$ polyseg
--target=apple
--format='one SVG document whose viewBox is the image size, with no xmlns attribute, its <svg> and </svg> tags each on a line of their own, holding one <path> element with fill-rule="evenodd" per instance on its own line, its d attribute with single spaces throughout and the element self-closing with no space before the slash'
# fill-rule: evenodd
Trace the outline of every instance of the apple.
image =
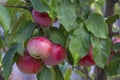
<svg viewBox="0 0 120 80">
<path fill-rule="evenodd" d="M 92 50 L 93 49 L 91 45 L 89 49 L 89 50 L 86 56 L 85 56 L 79 60 L 78 64 L 81 66 L 85 67 L 89 67 L 95 65 L 95 63 L 93 59 Z"/>
<path fill-rule="evenodd" d="M 39 72 L 42 68 L 44 65 L 42 60 L 40 59 L 36 59 L 30 56 L 29 52 L 26 50 L 24 50 L 24 55 L 19 57 L 16 62 L 16 64 L 19 70 L 24 73 L 27 74 L 35 74 Z"/>
<path fill-rule="evenodd" d="M 34 37 L 29 40 L 27 45 L 27 49 L 31 56 L 37 59 L 41 59 L 40 58 L 42 59 L 47 58 L 50 54 L 52 49 L 52 45 L 51 41 L 44 37 L 36 36 L 38 37 Z"/>
<path fill-rule="evenodd" d="M 33 18 L 37 24 L 43 27 L 50 27 L 52 25 L 53 21 L 50 16 L 49 16 L 47 12 L 39 12 L 34 9 L 33 8 L 32 13 Z"/>
<path fill-rule="evenodd" d="M 43 59 L 43 61 L 46 65 L 53 66 L 63 62 L 66 58 L 66 49 L 59 44 L 54 44 L 52 45 L 52 49 L 51 53 L 47 58 Z"/>
</svg>

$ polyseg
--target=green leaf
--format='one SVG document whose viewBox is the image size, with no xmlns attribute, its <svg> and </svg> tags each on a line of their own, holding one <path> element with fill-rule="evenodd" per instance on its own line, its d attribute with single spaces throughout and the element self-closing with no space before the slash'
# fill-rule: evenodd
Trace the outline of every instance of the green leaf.
<svg viewBox="0 0 120 80">
<path fill-rule="evenodd" d="M 0 5 L 0 23 L 3 27 L 6 33 L 9 29 L 11 24 L 11 19 L 9 14 L 6 8 L 1 4 Z"/>
<path fill-rule="evenodd" d="M 14 16 L 13 16 L 12 20 L 11 33 L 15 31 L 17 31 L 15 30 L 20 27 L 18 26 L 25 21 L 30 20 L 32 20 L 32 17 L 30 12 L 28 11 L 21 11 L 23 12 L 18 11 L 16 12 L 16 13 L 13 14 L 18 16 Z M 17 15 L 18 13 L 17 12 L 19 12 L 20 12 L 19 15 Z"/>
<path fill-rule="evenodd" d="M 64 78 L 61 71 L 60 70 L 58 66 L 59 65 L 55 66 L 54 67 L 54 74 L 55 80 L 64 80 Z"/>
<path fill-rule="evenodd" d="M 26 21 L 22 23 L 21 23 L 17 29 L 15 34 L 13 35 L 15 43 L 16 42 L 17 42 L 21 43 L 22 41 L 22 43 L 29 38 L 30 38 L 31 34 L 32 35 L 35 25 L 32 21 Z"/>
<path fill-rule="evenodd" d="M 117 44 L 113 44 L 113 46 L 111 47 L 113 47 L 115 51 L 119 51 L 120 49 L 120 43 L 115 43 Z"/>
<path fill-rule="evenodd" d="M 112 59 L 112 61 L 106 66 L 105 70 L 108 75 L 111 76 L 118 74 L 120 74 L 120 53 L 116 53 L 114 57 L 114 59 Z"/>
<path fill-rule="evenodd" d="M 40 12 L 46 12 L 50 11 L 50 8 L 48 4 L 50 2 L 47 2 L 47 4 L 45 0 L 32 0 L 32 4 L 35 9 L 36 10 Z"/>
<path fill-rule="evenodd" d="M 54 80 L 52 78 L 52 74 L 49 68 L 45 67 L 37 74 L 37 80 L 49 80 L 47 79 L 52 80 Z"/>
<path fill-rule="evenodd" d="M 66 38 L 64 34 L 62 33 L 64 32 L 59 29 L 54 27 L 51 27 L 49 33 L 49 39 L 53 41 L 52 42 L 59 44 L 62 44 L 60 45 L 65 46 L 66 42 Z"/>
<path fill-rule="evenodd" d="M 67 49 L 66 48 L 67 56 L 67 60 L 70 65 L 74 65 L 74 62 L 73 57 L 69 50 Z"/>
<path fill-rule="evenodd" d="M 72 74 L 72 69 L 71 68 L 67 68 L 66 73 L 65 71 L 64 77 L 65 79 L 63 80 L 70 80 L 71 72 Z"/>
<path fill-rule="evenodd" d="M 67 0 L 63 1 L 63 3 L 59 6 L 58 7 L 58 13 L 57 11 L 58 15 L 57 17 L 59 21 L 63 26 L 64 26 L 67 31 L 71 31 L 71 30 L 76 28 L 75 23 L 77 15 L 76 14 L 75 5 L 70 2 Z"/>
<path fill-rule="evenodd" d="M 57 2 L 59 1 L 55 0 L 50 0 L 50 5 L 49 3 L 51 10 L 50 11 L 50 15 L 52 19 L 55 19 L 57 15 L 57 13 L 58 3 Z"/>
<path fill-rule="evenodd" d="M 91 42 L 93 46 L 93 56 L 94 60 L 99 67 L 104 68 L 106 63 L 107 63 L 107 59 L 108 59 L 110 53 L 109 44 L 107 39 L 100 39 L 94 36 L 91 37 Z"/>
<path fill-rule="evenodd" d="M 24 43 L 19 43 L 18 42 L 17 51 L 19 55 L 23 55 L 24 49 Z"/>
<path fill-rule="evenodd" d="M 74 31 L 71 37 L 70 42 L 69 48 L 74 60 L 74 63 L 77 64 L 80 58 L 81 58 L 86 55 L 89 49 L 90 43 L 90 38 L 89 34 L 86 30 L 84 26 L 79 25 L 79 28 Z"/>
<path fill-rule="evenodd" d="M 111 24 L 114 23 L 118 18 L 119 20 L 119 15 L 115 14 L 117 15 L 113 15 L 107 18 L 106 21 L 107 24 Z"/>
<path fill-rule="evenodd" d="M 4 57 L 2 62 L 3 66 L 3 73 L 2 73 L 5 79 L 5 80 L 9 80 L 8 79 L 11 73 L 12 69 L 13 60 L 14 56 L 17 51 L 17 43 L 13 45 L 12 45 L 8 51 L 6 53 Z"/>
<path fill-rule="evenodd" d="M 4 46 L 2 38 L 0 36 L 0 48 L 2 48 Z"/>
<path fill-rule="evenodd" d="M 0 62 L 1 64 L 2 55 L 2 51 L 0 51 Z"/>
<path fill-rule="evenodd" d="M 7 7 L 10 14 L 11 20 L 11 26 L 9 32 L 10 33 L 16 31 L 15 29 L 17 28 L 19 24 L 26 20 L 28 20 L 28 18 L 32 18 L 29 16 L 31 16 L 31 12 L 30 11 L 19 8 L 11 8 Z M 6 3 L 6 5 L 16 5 L 25 6 L 26 5 L 24 1 L 18 0 L 14 0 L 14 3 L 12 0 L 8 0 Z M 28 13 L 29 11 L 29 15 Z"/>
<path fill-rule="evenodd" d="M 91 41 L 93 48 L 93 56 L 95 63 L 99 66 L 105 67 L 103 66 L 105 65 L 100 63 L 103 63 L 100 61 L 102 61 L 101 57 L 102 59 L 100 52 L 101 48 L 100 50 L 100 43 L 99 38 L 95 37 L 96 36 L 91 36 Z"/>
<path fill-rule="evenodd" d="M 87 26 L 88 31 L 92 32 L 96 37 L 103 38 L 107 38 L 108 33 L 108 29 L 105 22 L 104 17 L 99 14 L 95 13 L 93 14 L 88 18 L 90 19 L 87 19 L 85 23 L 86 23 L 86 28 Z"/>
</svg>

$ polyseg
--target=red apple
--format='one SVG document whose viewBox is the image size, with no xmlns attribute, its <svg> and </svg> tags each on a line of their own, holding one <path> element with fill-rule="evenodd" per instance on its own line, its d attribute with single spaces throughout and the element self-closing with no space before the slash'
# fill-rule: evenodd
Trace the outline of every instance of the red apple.
<svg viewBox="0 0 120 80">
<path fill-rule="evenodd" d="M 42 60 L 40 59 L 36 59 L 30 56 L 27 50 L 25 50 L 24 53 L 24 55 L 19 57 L 16 62 L 16 64 L 19 70 L 24 73 L 27 74 L 35 74 L 39 72 L 41 70 L 44 65 Z"/>
<path fill-rule="evenodd" d="M 51 18 L 50 17 L 47 12 L 39 12 L 34 9 L 33 8 L 32 13 L 33 18 L 37 24 L 42 26 L 43 27 L 50 27 L 51 26 L 53 22 Z"/>
<path fill-rule="evenodd" d="M 51 53 L 47 58 L 43 59 L 43 62 L 47 65 L 53 66 L 63 62 L 66 58 L 66 52 L 65 47 L 64 49 L 61 45 L 57 44 L 53 44 Z"/>
<path fill-rule="evenodd" d="M 87 54 L 87 55 L 80 59 L 78 64 L 81 66 L 85 67 L 89 67 L 95 65 L 95 63 L 93 59 L 92 50 L 93 49 L 91 45 L 89 49 L 89 50 Z"/>
<path fill-rule="evenodd" d="M 37 59 L 43 58 L 41 59 L 46 58 L 50 55 L 51 52 L 52 46 L 52 45 L 51 41 L 44 37 L 41 37 L 37 36 L 39 37 L 34 37 L 29 40 L 27 45 L 27 49 L 31 56 Z"/>
</svg>

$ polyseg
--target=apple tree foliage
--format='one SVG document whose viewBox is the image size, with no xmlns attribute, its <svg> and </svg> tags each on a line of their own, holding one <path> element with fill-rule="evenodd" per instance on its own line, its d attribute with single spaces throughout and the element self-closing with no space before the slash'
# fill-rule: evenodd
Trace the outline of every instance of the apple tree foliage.
<svg viewBox="0 0 120 80">
<path fill-rule="evenodd" d="M 67 53 L 67 57 L 63 64 L 60 64 L 56 66 L 50 67 L 44 67 L 37 75 L 38 80 L 50 80 L 70 80 L 70 77 L 73 70 L 77 68 L 74 67 L 78 66 L 78 61 L 87 54 L 90 45 L 94 46 L 93 47 L 93 58 L 97 66 L 103 69 L 105 69 L 106 75 L 111 76 L 116 75 L 120 73 L 120 54 L 119 50 L 120 48 L 120 44 L 114 44 L 112 43 L 112 39 L 109 38 L 108 33 L 109 30 L 107 25 L 115 22 L 119 17 L 120 13 L 116 11 L 115 15 L 109 16 L 111 17 L 104 18 L 102 11 L 104 2 L 106 1 L 102 0 L 29 0 L 6 0 L 8 1 L 4 4 L 0 4 L 0 25 L 3 27 L 4 31 L 4 36 L 5 37 L 0 37 L 0 48 L 4 50 L 5 55 L 3 58 L 1 57 L 1 62 L 0 64 L 2 72 L 3 77 L 7 80 L 10 75 L 12 70 L 12 66 L 15 62 L 18 56 L 19 55 L 23 55 L 23 52 L 27 45 L 28 40 L 32 37 L 35 36 L 44 36 L 46 37 L 54 43 L 60 44 L 64 47 L 66 48 Z M 40 12 L 47 12 L 49 15 L 54 21 L 57 17 L 57 19 L 60 24 L 59 28 L 55 27 L 52 25 L 48 28 L 44 29 L 37 25 L 34 20 L 31 14 L 31 9 L 33 8 Z M 111 61 L 109 61 L 108 62 L 111 50 L 112 49 L 119 53 L 117 54 L 113 57 Z M 81 76 L 86 76 L 82 72 L 78 72 L 76 69 L 76 73 L 77 73 Z M 72 68 L 68 68 L 68 66 L 72 66 Z M 93 75 L 90 77 L 94 79 Z M 89 72 L 90 68 L 88 68 Z M 80 64 L 79 67 L 81 67 Z M 0 35 L 1 36 L 1 32 Z M 1 52 L 0 55 L 1 56 Z"/>
</svg>

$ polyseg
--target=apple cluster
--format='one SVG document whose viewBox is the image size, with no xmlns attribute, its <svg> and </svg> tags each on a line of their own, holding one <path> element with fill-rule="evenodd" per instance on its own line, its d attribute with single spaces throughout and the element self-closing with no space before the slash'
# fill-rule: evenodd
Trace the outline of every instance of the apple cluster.
<svg viewBox="0 0 120 80">
<path fill-rule="evenodd" d="M 49 39 L 42 36 L 35 36 L 37 37 L 33 37 L 30 39 L 29 40 L 27 44 L 27 48 L 24 51 L 24 52 L 23 56 L 21 56 L 17 59 L 16 64 L 19 70 L 24 73 L 29 74 L 34 74 L 39 72 L 42 68 L 43 67 L 46 65 L 53 66 L 57 65 L 63 62 L 64 62 L 64 61 L 66 58 L 66 49 L 59 44 L 52 43 Z M 36 24 L 39 25 L 44 28 L 49 27 L 52 25 L 53 21 L 50 16 L 49 16 L 47 12 L 39 12 L 34 9 L 32 11 L 32 16 Z"/>
<path fill-rule="evenodd" d="M 51 41 L 44 37 L 36 36 L 38 37 L 34 37 L 29 40 L 27 45 L 27 49 L 24 51 L 24 55 L 19 57 L 16 62 L 17 66 L 21 72 L 28 74 L 33 74 L 37 73 L 41 70 L 44 65 L 54 66 L 60 64 L 58 63 L 62 63 L 66 58 L 66 52 L 65 48 L 64 48 L 59 44 L 52 43 Z"/>
</svg>

